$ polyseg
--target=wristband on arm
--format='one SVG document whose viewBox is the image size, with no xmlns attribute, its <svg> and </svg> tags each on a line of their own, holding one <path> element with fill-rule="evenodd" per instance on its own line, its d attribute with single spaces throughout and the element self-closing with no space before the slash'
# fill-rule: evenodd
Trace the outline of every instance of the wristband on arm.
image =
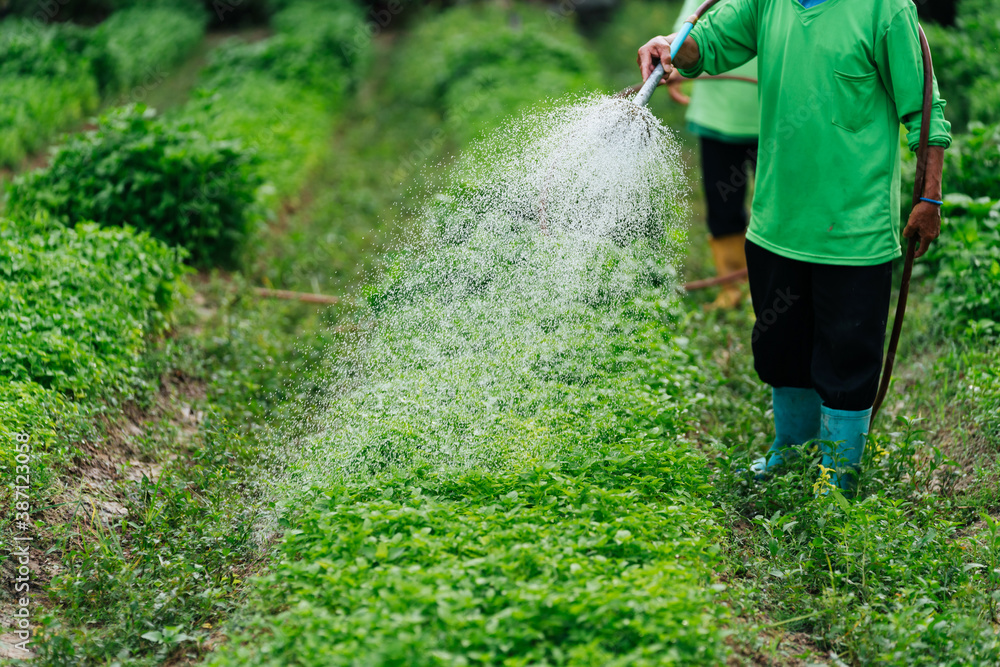
<svg viewBox="0 0 1000 667">
<path fill-rule="evenodd" d="M 925 202 L 930 203 L 939 206 L 943 205 L 943 201 L 938 200 L 925 197 L 920 197 L 919 200 Z"/>
</svg>

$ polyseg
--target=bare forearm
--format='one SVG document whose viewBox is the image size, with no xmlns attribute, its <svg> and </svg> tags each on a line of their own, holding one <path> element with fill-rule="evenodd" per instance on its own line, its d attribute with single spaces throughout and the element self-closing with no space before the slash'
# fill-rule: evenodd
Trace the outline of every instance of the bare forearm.
<svg viewBox="0 0 1000 667">
<path fill-rule="evenodd" d="M 916 250 L 915 257 L 920 257 L 926 253 L 930 245 L 940 234 L 941 218 L 940 208 L 937 204 L 926 201 L 918 201 L 911 212 L 908 222 L 903 232 L 904 236 L 908 238 L 916 237 L 919 242 L 919 246 Z M 924 184 L 922 196 L 928 199 L 938 201 L 942 200 L 942 173 L 944 153 L 944 148 L 940 146 L 929 146 L 928 150 Z"/>
<path fill-rule="evenodd" d="M 698 45 L 693 38 L 689 36 L 682 45 L 676 56 L 673 60 L 673 64 L 676 68 L 687 69 L 693 68 L 698 62 L 700 58 L 700 51 Z"/>
<path fill-rule="evenodd" d="M 930 199 L 941 200 L 943 191 L 942 180 L 942 176 L 945 147 L 939 146 L 928 146 L 928 151 L 924 185 L 922 196 L 926 197 Z"/>
</svg>

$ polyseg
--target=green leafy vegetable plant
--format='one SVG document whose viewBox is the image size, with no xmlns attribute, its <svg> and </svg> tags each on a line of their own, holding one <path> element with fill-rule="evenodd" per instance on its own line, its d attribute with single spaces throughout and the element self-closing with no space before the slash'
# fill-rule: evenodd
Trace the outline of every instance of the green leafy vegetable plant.
<svg viewBox="0 0 1000 667">
<path fill-rule="evenodd" d="M 147 235 L 130 229 L 101 229 L 92 223 L 70 228 L 40 222 L 0 220 L 0 324 L 0 379 L 31 382 L 79 397 L 129 393 L 138 377 L 140 358 L 148 337 L 164 330 L 179 292 L 183 270 L 178 253 Z"/>
<path fill-rule="evenodd" d="M 277 11 L 271 20 L 277 34 L 253 44 L 235 40 L 225 43 L 212 54 L 209 66 L 203 71 L 201 84 L 192 101 L 179 112 L 180 119 L 211 137 L 239 140 L 258 156 L 257 171 L 273 187 L 272 196 L 266 198 L 268 204 L 277 204 L 276 199 L 296 197 L 327 146 L 330 129 L 329 117 L 353 89 L 368 63 L 369 51 L 367 42 L 360 48 L 345 49 L 343 44 L 364 26 L 360 9 L 352 3 L 341 0 L 330 2 L 305 0 L 291 3 Z"/>
<path fill-rule="evenodd" d="M 599 664 L 604 665 L 717 664 L 724 653 L 719 629 L 727 610 L 715 601 L 724 586 L 713 582 L 711 572 L 718 562 L 716 513 L 692 496 L 705 490 L 704 470 L 695 456 L 674 444 L 639 435 L 584 458 L 530 465 L 517 472 L 498 474 L 475 472 L 455 477 L 424 469 L 378 476 L 359 488 L 316 489 L 316 500 L 288 524 L 280 561 L 258 585 L 251 618 L 239 637 L 213 658 L 211 665 L 284 663 L 293 658 L 306 665 L 349 665 L 353 661 L 423 665 L 472 661 L 481 664 Z"/>
<path fill-rule="evenodd" d="M 974 338 L 989 340 L 1000 337 L 1000 202 L 985 199 L 976 201 L 959 195 L 948 195 L 946 207 L 956 214 L 946 217 L 941 236 L 932 249 L 928 260 L 935 269 L 933 297 L 940 324 L 945 331 L 963 333 Z M 974 210 L 980 215 L 968 214 Z"/>
<path fill-rule="evenodd" d="M 988 125 L 973 122 L 966 133 L 957 134 L 952 144 L 945 153 L 944 185 L 947 192 L 961 193 L 974 198 L 983 197 L 990 197 L 995 200 L 1000 199 L 1000 124 Z"/>
<path fill-rule="evenodd" d="M 252 167 L 256 159 L 236 142 L 210 141 L 201 133 L 183 126 L 170 125 L 154 117 L 153 113 L 140 106 L 116 110 L 103 117 L 97 130 L 70 137 L 55 153 L 49 166 L 16 179 L 9 188 L 8 207 L 12 215 L 28 216 L 43 210 L 67 225 L 89 220 L 116 226 L 129 225 L 176 246 L 186 248 L 193 263 L 202 266 L 234 263 L 256 220 L 255 195 L 259 181 Z"/>
</svg>

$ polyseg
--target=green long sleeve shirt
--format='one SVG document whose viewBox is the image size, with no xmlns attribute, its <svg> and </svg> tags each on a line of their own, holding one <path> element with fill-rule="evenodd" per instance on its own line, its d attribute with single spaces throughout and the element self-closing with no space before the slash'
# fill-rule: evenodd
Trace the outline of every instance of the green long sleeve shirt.
<svg viewBox="0 0 1000 667">
<path fill-rule="evenodd" d="M 713 80 L 694 83 L 686 116 L 691 131 L 696 134 L 730 142 L 748 142 L 757 140 L 759 127 L 758 93 L 756 85 L 748 82 L 727 80 Z M 679 32 L 684 23 L 696 10 L 703 0 L 686 0 L 674 26 L 673 32 Z M 733 69 L 729 74 L 757 79 L 756 58 Z M 709 11 L 717 11 L 719 5 Z"/>
<path fill-rule="evenodd" d="M 807 9 L 796 0 L 732 0 L 699 21 L 692 33 L 701 55 L 693 69 L 680 71 L 687 77 L 725 72 L 758 57 L 761 122 L 757 180 L 748 239 L 782 256 L 815 263 L 846 265 L 874 265 L 900 256 L 900 122 L 906 126 L 909 149 L 914 150 L 920 137 L 923 73 L 916 10 L 911 0 L 829 0 Z M 943 106 L 935 81 L 929 144 L 947 147 L 950 143 L 950 124 L 944 119 Z M 725 182 L 705 186 L 725 189 Z"/>
</svg>

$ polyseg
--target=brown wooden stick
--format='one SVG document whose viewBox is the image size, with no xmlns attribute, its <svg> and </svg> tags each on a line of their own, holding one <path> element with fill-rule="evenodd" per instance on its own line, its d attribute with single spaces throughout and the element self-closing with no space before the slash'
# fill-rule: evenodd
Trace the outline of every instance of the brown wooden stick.
<svg viewBox="0 0 1000 667">
<path fill-rule="evenodd" d="M 286 300 L 296 300 L 301 302 L 323 304 L 331 305 L 340 303 L 344 301 L 341 297 L 319 294 L 298 292 L 294 291 L 270 289 L 257 287 L 253 289 L 255 295 L 265 298 L 270 298 Z"/>
<path fill-rule="evenodd" d="M 691 282 L 684 285 L 685 291 L 695 291 L 718 285 L 739 281 L 747 277 L 748 273 L 746 268 L 741 270 L 721 276 Z"/>
</svg>

